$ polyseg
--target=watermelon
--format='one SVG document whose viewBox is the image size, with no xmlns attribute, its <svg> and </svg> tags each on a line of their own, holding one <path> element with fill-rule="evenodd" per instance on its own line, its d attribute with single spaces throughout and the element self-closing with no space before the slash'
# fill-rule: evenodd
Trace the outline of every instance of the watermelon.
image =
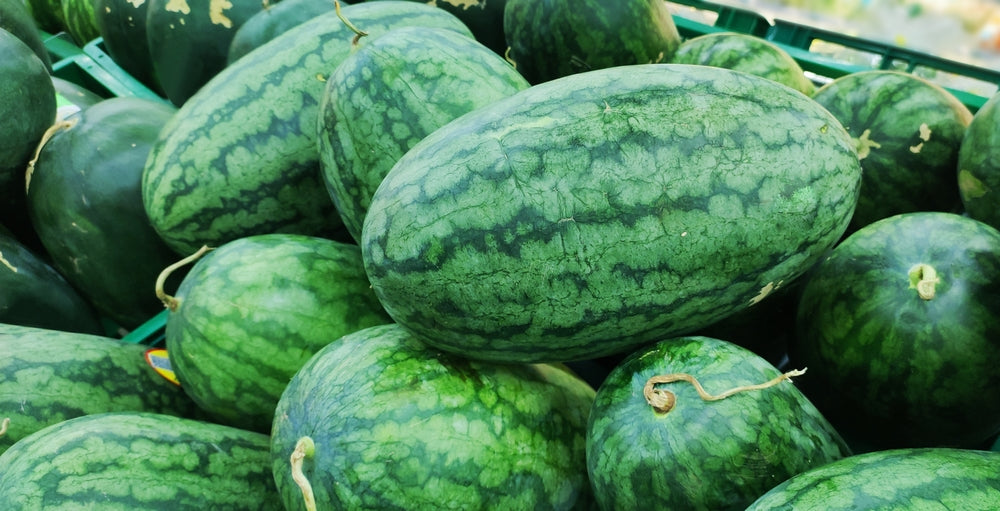
<svg viewBox="0 0 1000 511">
<path fill-rule="evenodd" d="M 155 75 L 147 38 L 146 23 L 149 2 L 130 0 L 94 0 L 96 20 L 106 53 L 124 71 L 147 87 L 162 95 L 163 91 Z"/>
<path fill-rule="evenodd" d="M 319 100 L 325 88 L 325 79 L 351 51 L 354 34 L 332 11 L 274 39 L 225 68 L 190 98 L 169 122 L 151 152 L 143 174 L 143 198 L 146 212 L 159 235 L 179 254 L 186 256 L 204 245 L 217 246 L 247 235 L 281 232 L 330 237 L 341 235 L 344 228 L 320 176 L 316 136 Z M 445 27 L 468 34 L 468 29 L 449 13 L 426 5 L 399 0 L 343 6 L 342 14 L 371 35 L 358 40 L 360 45 L 393 27 L 412 25 Z"/>
<path fill-rule="evenodd" d="M 852 511 L 860 509 L 960 509 L 966 511 L 993 511 L 1000 505 L 1000 480 L 996 477 L 1000 469 L 1000 452 L 946 448 L 905 448 L 859 454 L 845 458 L 794 476 L 771 490 L 749 506 L 746 511 L 768 511 L 814 509 L 833 511 Z"/>
<path fill-rule="evenodd" d="M 57 34 L 66 30 L 66 23 L 62 8 L 62 0 L 24 0 L 24 2 L 39 28 L 51 34 Z"/>
<path fill-rule="evenodd" d="M 227 53 L 227 60 L 230 64 L 246 54 L 281 34 L 316 17 L 334 10 L 336 6 L 332 0 L 283 0 L 279 2 L 270 4 L 260 11 L 250 16 L 234 33 Z"/>
<path fill-rule="evenodd" d="M 960 143 L 958 159 L 958 177 L 957 181 L 964 210 L 969 216 L 1000 229 L 1000 185 L 1000 105 L 1000 94 L 995 94 L 975 113 Z"/>
<path fill-rule="evenodd" d="M 587 469 L 600 509 L 635 509 L 741 510 L 774 486 L 796 474 L 848 456 L 850 451 L 843 439 L 801 391 L 786 381 L 799 372 L 783 373 L 754 353 L 728 342 L 700 335 L 667 339 L 634 352 L 616 367 L 598 389 L 587 429 Z"/>
<path fill-rule="evenodd" d="M 868 225 L 851 234 L 814 268 L 804 285 L 797 315 L 797 334 L 789 351 L 793 365 L 809 367 L 809 373 L 801 379 L 801 387 L 858 451 L 906 447 L 978 447 L 1000 432 L 1000 374 L 994 365 L 1000 356 L 1000 231 L 973 219 L 945 212 L 917 212 L 895 215 Z"/>
<path fill-rule="evenodd" d="M 66 26 L 66 30 L 78 46 L 82 47 L 96 38 L 100 37 L 100 31 L 97 22 L 97 17 L 94 5 L 94 0 L 61 0 L 60 2 Z"/>
<path fill-rule="evenodd" d="M 142 171 L 151 146 L 177 108 L 160 101 L 133 97 L 117 97 L 104 100 L 65 120 L 65 128 L 55 132 L 40 148 L 30 174 L 27 192 L 31 221 L 55 268 L 88 299 L 101 314 L 128 330 L 138 326 L 163 309 L 153 292 L 156 278 L 162 269 L 176 260 L 176 255 L 159 237 L 145 216 L 141 193 Z"/>
<path fill-rule="evenodd" d="M 397 323 L 437 348 L 475 358 L 527 362 L 580 360 L 633 350 L 639 345 L 703 327 L 760 301 L 804 272 L 841 236 L 852 214 L 862 171 L 849 137 L 835 118 L 806 96 L 764 78 L 705 65 L 645 64 L 580 73 L 532 87 L 456 119 L 421 140 L 396 163 L 373 195 L 360 240 L 367 273 L 382 304 Z"/>
<path fill-rule="evenodd" d="M 507 47 L 506 56 L 533 85 L 575 73 L 625 65 L 670 62 L 681 40 L 666 2 L 658 0 L 618 0 L 614 1 L 594 0 L 507 0 L 504 10 L 502 24 Z"/>
<path fill-rule="evenodd" d="M 43 63 L 47 69 L 51 71 L 51 58 L 39 32 L 37 24 L 24 0 L 0 0 L 0 29 L 6 30 L 17 37 L 28 46 Z"/>
<path fill-rule="evenodd" d="M 166 323 L 166 346 L 172 366 L 185 390 L 199 406 L 219 422 L 263 432 L 270 430 L 275 407 L 289 379 L 313 354 L 333 339 L 367 327 L 391 322 L 374 295 L 365 274 L 358 246 L 315 237 L 287 234 L 266 234 L 242 238 L 225 244 L 201 257 L 182 281 L 176 293 L 165 301 L 171 310 Z"/>
<path fill-rule="evenodd" d="M 62 120 L 79 111 L 105 99 L 83 86 L 69 80 L 55 76 L 51 77 L 56 94 L 57 106 L 57 121 Z"/>
<path fill-rule="evenodd" d="M 955 212 L 961 209 L 961 200 L 955 175 L 961 141 L 973 115 L 964 104 L 944 88 L 916 75 L 893 70 L 872 70 L 844 75 L 818 89 L 812 97 L 840 120 L 856 142 L 863 170 L 862 190 L 849 231 L 853 231 L 876 220 L 901 213 L 920 211 L 936 211 Z"/>
<path fill-rule="evenodd" d="M 269 472 L 268 437 L 262 434 L 202 421 L 146 412 L 108 412 L 77 417 L 47 427 L 19 441 L 0 456 L 0 509 L 99 509 L 107 511 L 133 511 L 137 509 L 167 509 L 179 511 L 216 509 L 239 510 L 281 510 L 281 504 Z"/>
<path fill-rule="evenodd" d="M 445 10 L 459 18 L 470 30 L 477 41 L 501 56 L 505 55 L 507 48 L 507 44 L 505 36 L 503 18 L 507 0 L 411 0 L 422 2 Z"/>
<path fill-rule="evenodd" d="M 771 42 L 748 34 L 733 32 L 713 32 L 685 40 L 678 47 L 671 61 L 677 64 L 692 64 L 713 66 L 747 72 L 768 78 L 788 86 L 808 95 L 815 93 L 815 86 L 798 63 L 788 52 Z"/>
<path fill-rule="evenodd" d="M 22 325 L 63 331 L 92 334 L 104 334 L 104 328 L 94 307 L 74 288 L 43 257 L 7 232 L 0 231 L 0 324 Z"/>
<path fill-rule="evenodd" d="M 166 98 L 176 105 L 181 105 L 226 66 L 229 46 L 236 31 L 250 17 L 263 9 L 263 1 L 175 0 L 149 0 L 146 8 L 145 31 L 148 56 L 158 83 L 163 90 Z"/>
<path fill-rule="evenodd" d="M 271 436 L 272 471 L 286 509 L 435 509 L 586 509 L 591 502 L 585 464 L 585 427 L 595 390 L 559 366 L 506 364 L 472 361 L 433 350 L 394 324 L 371 327 L 334 340 L 312 357 L 292 379 L 279 401 Z"/>
<path fill-rule="evenodd" d="M 528 82 L 502 58 L 472 38 L 445 28 L 402 27 L 390 31 L 355 51 L 342 62 L 330 76 L 320 103 L 317 134 L 323 180 L 349 234 L 356 240 L 360 240 L 363 221 L 372 195 L 390 169 L 403 154 L 428 134 L 456 117 L 528 88 Z"/>
<path fill-rule="evenodd" d="M 4 56 L 0 61 L 0 131 L 3 135 L 0 139 L 0 221 L 5 215 L 21 212 L 12 205 L 23 203 L 23 172 L 44 132 L 55 122 L 56 108 L 55 91 L 47 68 L 27 44 L 7 30 L 0 29 L 0 55 Z"/>
<path fill-rule="evenodd" d="M 97 413 L 117 411 L 141 411 L 191 417 L 200 415 L 196 405 L 179 387 L 158 374 L 145 358 L 147 347 L 103 336 L 74 333 L 39 328 L 0 324 L 0 350 L 5 354 L 0 359 L 0 418 L 10 418 L 8 432 L 0 438 L 0 453 L 17 441 L 43 428 L 71 418 Z"/>
</svg>

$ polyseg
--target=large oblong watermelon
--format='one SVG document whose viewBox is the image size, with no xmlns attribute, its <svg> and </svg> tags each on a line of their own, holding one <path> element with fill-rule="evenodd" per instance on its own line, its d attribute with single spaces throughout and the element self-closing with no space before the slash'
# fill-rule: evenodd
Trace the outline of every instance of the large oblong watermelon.
<svg viewBox="0 0 1000 511">
<path fill-rule="evenodd" d="M 765 78 L 726 69 L 694 65 L 645 64 L 580 73 L 532 87 L 458 118 L 425 137 L 399 160 L 375 192 L 363 226 L 361 245 L 369 277 L 386 310 L 399 324 L 440 349 L 483 359 L 541 361 L 584 359 L 630 350 L 644 343 L 702 327 L 755 304 L 808 269 L 843 234 L 856 203 L 861 169 L 849 136 L 837 120 L 810 98 Z"/>
</svg>

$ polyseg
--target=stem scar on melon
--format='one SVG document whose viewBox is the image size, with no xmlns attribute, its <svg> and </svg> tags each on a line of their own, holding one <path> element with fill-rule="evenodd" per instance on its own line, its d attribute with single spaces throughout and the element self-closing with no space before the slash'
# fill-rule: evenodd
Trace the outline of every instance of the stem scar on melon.
<svg viewBox="0 0 1000 511">
<path fill-rule="evenodd" d="M 58 121 L 49 127 L 42 135 L 37 145 L 32 158 L 28 163 L 25 173 L 25 193 L 28 193 L 31 179 L 33 175 L 37 161 L 44 146 L 55 134 L 62 130 L 71 128 L 78 123 L 78 118 L 74 118 L 69 120 L 64 120 Z"/>
<path fill-rule="evenodd" d="M 659 414 L 665 414 L 672 410 L 676 403 L 676 395 L 669 390 L 657 388 L 656 384 L 666 384 L 681 381 L 685 381 L 692 384 L 703 401 L 718 401 L 738 393 L 755 390 L 762 390 L 794 377 L 805 374 L 806 368 L 787 371 L 764 383 L 739 386 L 730 389 L 716 395 L 709 394 L 695 377 L 686 373 L 674 373 L 663 375 L 655 375 L 649 378 L 643 388 L 643 394 L 648 404 Z"/>
<path fill-rule="evenodd" d="M 909 281 L 909 289 L 916 289 L 919 297 L 926 301 L 933 299 L 936 293 L 936 287 L 941 281 L 934 268 L 930 265 L 923 263 L 919 263 L 910 268 L 908 273 Z"/>
<path fill-rule="evenodd" d="M 165 281 L 173 271 L 200 258 L 207 252 L 213 249 L 204 244 L 201 248 L 194 253 L 164 268 L 158 276 L 155 283 L 155 293 L 157 298 L 163 303 L 165 307 L 171 311 L 175 311 L 181 302 L 174 297 L 165 293 L 164 288 Z"/>
<path fill-rule="evenodd" d="M 336 15 L 350 30 L 356 34 L 352 41 L 352 47 L 356 47 L 358 44 L 361 38 L 368 35 L 368 33 L 360 30 L 342 14 L 340 3 L 338 0 L 334 0 L 334 6 Z"/>
<path fill-rule="evenodd" d="M 2 252 L 0 252 L 0 264 L 10 269 L 12 272 L 17 273 L 18 269 L 7 260 L 4 258 Z"/>
<path fill-rule="evenodd" d="M 304 504 L 307 511 L 316 511 L 316 506 L 315 497 L 310 482 L 303 472 L 302 467 L 306 457 L 313 457 L 315 454 L 315 445 L 310 436 L 303 436 L 298 440 L 290 458 L 291 471 L 293 480 L 299 487 L 303 494 Z"/>
</svg>

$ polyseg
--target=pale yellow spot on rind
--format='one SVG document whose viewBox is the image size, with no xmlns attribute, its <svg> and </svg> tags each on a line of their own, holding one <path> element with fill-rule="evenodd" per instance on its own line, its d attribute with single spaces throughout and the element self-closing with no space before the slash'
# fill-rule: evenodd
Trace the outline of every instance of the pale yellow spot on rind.
<svg viewBox="0 0 1000 511">
<path fill-rule="evenodd" d="M 882 145 L 870 139 L 871 131 L 870 129 L 866 129 L 856 140 L 855 138 L 859 160 L 862 160 L 870 154 L 872 148 L 878 149 Z"/>
<path fill-rule="evenodd" d="M 233 21 L 225 15 L 225 10 L 232 8 L 233 4 L 227 0 L 211 0 L 209 6 L 209 14 L 211 23 L 217 25 L 221 25 L 226 28 L 233 28 Z"/>
<path fill-rule="evenodd" d="M 780 280 L 778 283 L 770 282 L 763 287 L 761 289 L 757 295 L 750 299 L 750 305 L 754 305 L 760 302 L 780 286 L 781 282 Z"/>
<path fill-rule="evenodd" d="M 190 8 L 186 1 L 187 0 L 169 0 L 165 6 L 165 10 L 169 12 L 179 12 L 183 14 L 190 14 Z"/>
</svg>

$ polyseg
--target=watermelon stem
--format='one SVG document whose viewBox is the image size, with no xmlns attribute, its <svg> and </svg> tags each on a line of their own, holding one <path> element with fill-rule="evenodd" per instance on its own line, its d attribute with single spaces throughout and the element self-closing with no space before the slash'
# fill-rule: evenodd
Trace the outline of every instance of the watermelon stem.
<svg viewBox="0 0 1000 511">
<path fill-rule="evenodd" d="M 312 439 L 308 436 L 303 436 L 298 440 L 294 449 L 290 457 L 293 481 L 297 484 L 302 491 L 305 505 L 307 511 L 316 511 L 315 497 L 310 483 L 302 469 L 305 458 L 314 456 L 315 452 L 315 445 Z"/>
<path fill-rule="evenodd" d="M 647 402 L 656 412 L 664 414 L 670 411 L 676 403 L 676 397 L 674 393 L 668 390 L 656 388 L 656 384 L 662 384 L 685 381 L 693 385 L 699 396 L 705 401 L 715 401 L 724 399 L 737 393 L 768 388 L 790 378 L 805 374 L 806 368 L 797 369 L 786 372 L 764 383 L 739 386 L 725 391 L 717 395 L 709 394 L 695 377 L 686 373 L 674 373 L 663 375 L 655 375 L 649 378 L 644 386 L 643 393 Z"/>
<path fill-rule="evenodd" d="M 11 421 L 9 417 L 5 417 L 1 423 L 0 421 L 0 436 L 3 436 L 7 432 L 10 422 Z"/>
<path fill-rule="evenodd" d="M 916 289 L 919 297 L 924 300 L 930 300 L 934 298 L 936 293 L 936 287 L 940 282 L 940 278 L 937 276 L 936 271 L 932 266 L 924 263 L 918 263 L 909 270 L 910 289 Z"/>
<path fill-rule="evenodd" d="M 157 298 L 163 303 L 165 307 L 171 311 L 175 311 L 181 302 L 171 295 L 166 294 L 164 289 L 165 281 L 173 271 L 200 258 L 204 254 L 213 249 L 204 244 L 198 251 L 164 268 L 158 276 L 155 283 L 155 293 Z"/>
<path fill-rule="evenodd" d="M 52 125 L 44 132 L 37 145 L 32 159 L 28 163 L 25 174 L 25 193 L 27 194 L 30 186 L 30 182 L 35 168 L 36 163 L 45 144 L 57 133 L 62 130 L 71 128 L 77 124 L 78 121 L 77 117 L 69 120 L 62 120 L 57 122 Z"/>
<path fill-rule="evenodd" d="M 342 14 L 339 0 L 334 0 L 335 11 L 337 16 L 350 30 L 356 34 L 352 41 L 352 46 L 357 46 L 361 38 L 368 35 L 368 33 L 360 30 Z"/>
</svg>

